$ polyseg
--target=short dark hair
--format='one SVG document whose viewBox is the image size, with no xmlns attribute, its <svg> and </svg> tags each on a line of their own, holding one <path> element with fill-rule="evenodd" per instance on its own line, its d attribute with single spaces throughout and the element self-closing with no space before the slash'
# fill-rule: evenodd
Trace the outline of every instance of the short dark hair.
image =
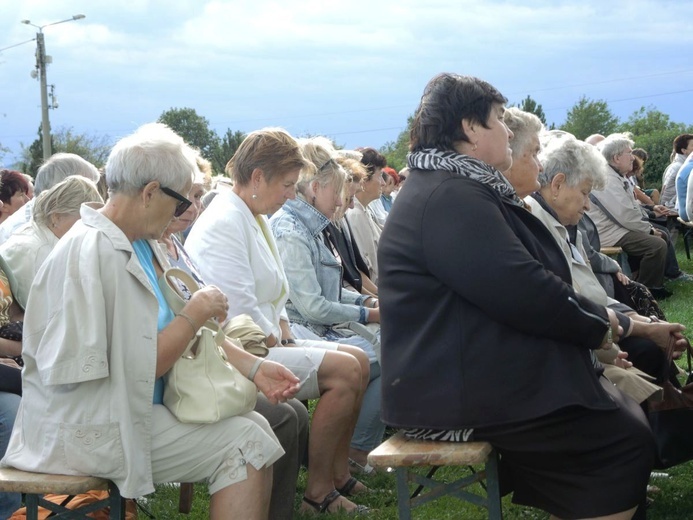
<svg viewBox="0 0 693 520">
<path fill-rule="evenodd" d="M 454 150 L 454 144 L 461 141 L 470 142 L 463 130 L 461 123 L 464 118 L 488 128 L 487 122 L 494 103 L 505 104 L 508 100 L 492 85 L 476 77 L 447 73 L 442 73 L 430 80 L 425 89 L 413 120 L 410 135 L 410 150 L 414 152 L 427 148 L 436 148 L 440 150 Z"/>
<path fill-rule="evenodd" d="M 4 203 L 10 203 L 10 199 L 19 191 L 29 194 L 29 183 L 22 173 L 16 170 L 2 169 L 0 172 L 0 200 Z"/>
<path fill-rule="evenodd" d="M 387 159 L 374 148 L 368 147 L 366 148 L 357 148 L 356 151 L 360 152 L 362 155 L 360 162 L 365 166 L 368 172 L 368 177 L 372 176 L 377 168 L 383 168 L 387 166 Z"/>
<path fill-rule="evenodd" d="M 682 154 L 684 149 L 687 148 L 689 141 L 693 139 L 693 134 L 685 133 L 687 134 L 682 134 L 678 136 L 674 139 L 673 146 L 675 153 Z"/>
</svg>

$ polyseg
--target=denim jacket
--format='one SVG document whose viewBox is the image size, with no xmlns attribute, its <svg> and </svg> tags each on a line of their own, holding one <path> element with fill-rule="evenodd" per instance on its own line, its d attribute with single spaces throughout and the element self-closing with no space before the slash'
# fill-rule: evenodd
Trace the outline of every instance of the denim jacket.
<svg viewBox="0 0 693 520">
<path fill-rule="evenodd" d="M 324 242 L 322 232 L 330 222 L 324 215 L 302 199 L 298 198 L 286 202 L 282 208 L 269 220 L 284 267 L 290 289 L 290 296 L 286 308 L 290 321 L 307 326 L 317 334 L 322 337 L 332 325 L 349 321 L 358 321 L 366 324 L 367 310 L 363 305 L 364 295 L 342 288 L 342 269 L 341 264 Z"/>
</svg>

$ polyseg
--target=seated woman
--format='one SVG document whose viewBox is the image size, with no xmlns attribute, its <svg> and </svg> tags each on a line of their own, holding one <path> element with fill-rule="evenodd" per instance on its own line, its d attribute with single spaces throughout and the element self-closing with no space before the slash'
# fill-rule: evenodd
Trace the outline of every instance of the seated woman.
<svg viewBox="0 0 693 520">
<path fill-rule="evenodd" d="M 192 336 L 207 319 L 226 319 L 228 304 L 224 295 L 215 287 L 206 287 L 195 293 L 179 315 L 174 315 L 158 287 L 157 278 L 163 273 L 151 250 L 174 216 L 180 216 L 191 203 L 179 193 L 188 193 L 196 167 L 194 154 L 179 136 L 163 125 L 151 123 L 119 141 L 111 152 L 105 169 L 111 197 L 100 211 L 82 205 L 81 219 L 63 239 L 39 271 L 31 290 L 25 318 L 23 397 L 3 464 L 27 471 L 96 476 L 113 480 L 124 497 L 137 497 L 154 491 L 154 483 L 208 480 L 211 497 L 209 514 L 212 519 L 240 518 L 267 519 L 271 482 L 271 465 L 283 452 L 267 422 L 254 412 L 208 424 L 181 424 L 163 404 L 163 377 L 184 352 Z M 287 400 L 297 389 L 296 378 L 284 368 L 267 360 L 260 364 L 253 381 L 273 400 Z M 247 376 L 258 359 L 236 348 L 225 348 L 229 360 Z"/>
<path fill-rule="evenodd" d="M 313 414 L 309 440 L 309 456 L 308 479 L 302 506 L 303 510 L 366 512 L 365 508 L 345 498 L 366 491 L 366 487 L 350 474 L 348 462 L 349 445 L 369 378 L 368 358 L 360 349 L 344 344 L 315 340 L 294 339 L 284 307 L 290 293 L 282 261 L 265 215 L 277 212 L 286 200 L 295 196 L 295 187 L 300 171 L 308 166 L 295 139 L 281 129 L 264 129 L 248 135 L 227 165 L 227 171 L 234 180 L 233 189 L 222 189 L 199 218 L 189 233 L 185 247 L 204 280 L 219 287 L 230 301 L 230 315 L 249 314 L 267 336 L 268 358 L 280 362 L 292 370 L 302 380 L 298 399 L 319 399 Z"/>
<path fill-rule="evenodd" d="M 333 246 L 337 251 L 342 262 L 343 272 L 343 286 L 366 295 L 377 296 L 377 288 L 368 275 L 369 269 L 359 250 L 348 222 L 345 217 L 346 211 L 354 207 L 354 195 L 362 190 L 361 183 L 367 173 L 365 167 L 357 160 L 340 156 L 337 161 L 347 173 L 347 178 L 343 188 L 342 197 L 343 195 L 342 205 L 335 210 L 335 214 L 328 225 L 327 230 L 328 237 Z"/>
<path fill-rule="evenodd" d="M 47 191 L 43 192 L 35 199 L 32 220 L 21 227 L 5 242 L 0 247 L 0 255 L 13 276 L 12 290 L 16 299 L 22 308 L 26 307 L 30 287 L 39 268 L 60 239 L 80 217 L 80 208 L 83 203 L 103 204 L 103 200 L 99 194 L 96 184 L 81 176 L 71 176 Z"/>
<path fill-rule="evenodd" d="M 269 220 L 279 253 L 283 262 L 290 290 L 290 296 L 286 306 L 288 316 L 292 323 L 292 331 L 298 338 L 323 339 L 356 346 L 368 355 L 370 366 L 370 379 L 351 446 L 350 455 L 354 467 L 367 472 L 367 454 L 382 441 L 384 426 L 380 420 L 380 372 L 375 343 L 379 343 L 379 326 L 380 314 L 375 297 L 360 294 L 342 287 L 341 272 L 341 258 L 329 239 L 325 231 L 337 208 L 342 204 L 341 193 L 346 174 L 336 161 L 336 154 L 330 142 L 324 138 L 314 138 L 302 141 L 303 154 L 315 168 L 313 175 L 306 174 L 298 183 L 298 195 L 294 200 L 290 200 Z"/>
<path fill-rule="evenodd" d="M 501 453 L 501 485 L 504 492 L 514 491 L 513 502 L 545 509 L 555 518 L 592 518 L 629 519 L 644 500 L 646 486 L 654 460 L 654 441 L 642 409 L 594 371 L 589 350 L 609 347 L 619 331 L 615 313 L 574 292 L 564 255 L 542 223 L 532 215 L 500 172 L 510 168 L 512 161 L 508 140 L 513 136 L 503 122 L 505 98 L 489 83 L 467 76 L 440 74 L 428 83 L 412 123 L 407 187 L 397 196 L 381 238 L 379 291 L 382 311 L 383 420 L 392 426 L 406 429 L 411 436 L 455 441 L 488 440 Z"/>
<path fill-rule="evenodd" d="M 346 211 L 346 218 L 350 225 L 354 239 L 369 268 L 370 279 L 377 285 L 378 273 L 378 259 L 377 255 L 378 245 L 382 229 L 369 209 L 370 203 L 376 200 L 381 196 L 384 183 L 381 173 L 386 164 L 385 158 L 373 148 L 363 148 L 356 150 L 362 154 L 360 161 L 366 167 L 367 173 L 362 182 L 362 189 L 355 194 L 354 207 Z"/>
<path fill-rule="evenodd" d="M 31 199 L 30 194 L 32 188 L 30 184 L 21 172 L 13 170 L 3 169 L 0 172 L 0 200 L 3 204 L 0 210 L 0 224 L 23 206 Z"/>
<path fill-rule="evenodd" d="M 599 350 L 596 357 L 605 364 L 605 375 L 628 395 L 640 403 L 654 394 L 661 395 L 661 389 L 638 376 L 637 371 L 631 369 L 625 374 L 622 369 L 630 369 L 631 362 L 639 369 L 650 375 L 659 383 L 677 373 L 669 366 L 664 352 L 673 334 L 679 334 L 674 340 L 681 339 L 682 325 L 661 323 L 651 324 L 652 319 L 639 316 L 635 311 L 608 297 L 592 271 L 583 246 L 581 234 L 575 226 L 585 209 L 580 203 L 585 197 L 578 194 L 604 185 L 606 162 L 594 147 L 569 136 L 562 136 L 551 141 L 542 156 L 543 168 L 539 161 L 539 133 L 543 127 L 536 115 L 512 107 L 504 114 L 504 121 L 514 135 L 510 142 L 513 153 L 513 165 L 504 175 L 511 183 L 520 197 L 524 197 L 532 212 L 547 228 L 564 254 L 571 271 L 571 283 L 576 292 L 601 305 L 609 306 L 616 312 L 624 332 L 618 343 L 628 355 L 620 353 L 617 345 L 610 351 Z M 628 362 L 619 361 L 627 356 Z"/>
<path fill-rule="evenodd" d="M 304 405 L 296 399 L 290 399 L 285 403 L 272 404 L 267 398 L 259 393 L 255 410 L 269 422 L 285 453 L 273 466 L 273 474 L 272 493 L 270 501 L 269 516 L 272 520 L 291 520 L 293 516 L 296 483 L 300 466 L 304 456 L 308 439 L 309 415 Z M 205 179 L 197 176 L 187 197 L 192 203 L 188 209 L 177 218 L 173 219 L 160 239 L 160 243 L 166 256 L 161 262 L 181 269 L 187 272 L 197 281 L 200 286 L 204 285 L 202 278 L 176 235 L 182 234 L 192 226 L 200 212 L 204 193 Z M 201 169 L 202 159 L 198 156 L 197 162 Z"/>
</svg>

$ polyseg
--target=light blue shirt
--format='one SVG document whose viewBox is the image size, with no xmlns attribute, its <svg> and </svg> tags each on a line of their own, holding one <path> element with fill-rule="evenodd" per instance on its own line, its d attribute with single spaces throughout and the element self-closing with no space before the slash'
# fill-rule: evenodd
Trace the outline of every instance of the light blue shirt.
<svg viewBox="0 0 693 520">
<path fill-rule="evenodd" d="M 173 312 L 170 308 L 158 284 L 158 280 L 153 262 L 153 253 L 149 244 L 146 240 L 137 240 L 131 244 L 149 280 L 156 295 L 159 304 L 158 321 L 158 332 L 162 330 L 172 321 L 175 316 Z M 164 385 L 163 378 L 161 377 L 156 380 L 154 389 L 153 400 L 153 404 L 163 404 L 163 395 Z"/>
<path fill-rule="evenodd" d="M 684 220 L 688 221 L 689 217 L 687 214 L 686 205 L 687 197 L 688 181 L 690 174 L 693 169 L 693 161 L 689 161 L 677 172 L 676 181 L 677 208 L 680 217 Z"/>
</svg>

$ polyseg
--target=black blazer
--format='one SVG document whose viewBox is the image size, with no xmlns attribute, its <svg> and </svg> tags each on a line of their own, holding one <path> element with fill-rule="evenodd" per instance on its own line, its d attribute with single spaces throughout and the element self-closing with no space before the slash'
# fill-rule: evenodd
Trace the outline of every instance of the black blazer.
<svg viewBox="0 0 693 520">
<path fill-rule="evenodd" d="M 614 409 L 616 405 L 600 386 L 588 352 L 599 347 L 609 324 L 605 309 L 581 297 L 572 290 L 569 266 L 547 228 L 527 210 L 511 203 L 483 184 L 450 172 L 413 170 L 390 213 L 379 246 L 382 353 L 382 416 L 385 423 L 398 427 L 422 427 L 452 429 L 499 425 L 535 418 L 574 404 L 593 409 Z"/>
</svg>

